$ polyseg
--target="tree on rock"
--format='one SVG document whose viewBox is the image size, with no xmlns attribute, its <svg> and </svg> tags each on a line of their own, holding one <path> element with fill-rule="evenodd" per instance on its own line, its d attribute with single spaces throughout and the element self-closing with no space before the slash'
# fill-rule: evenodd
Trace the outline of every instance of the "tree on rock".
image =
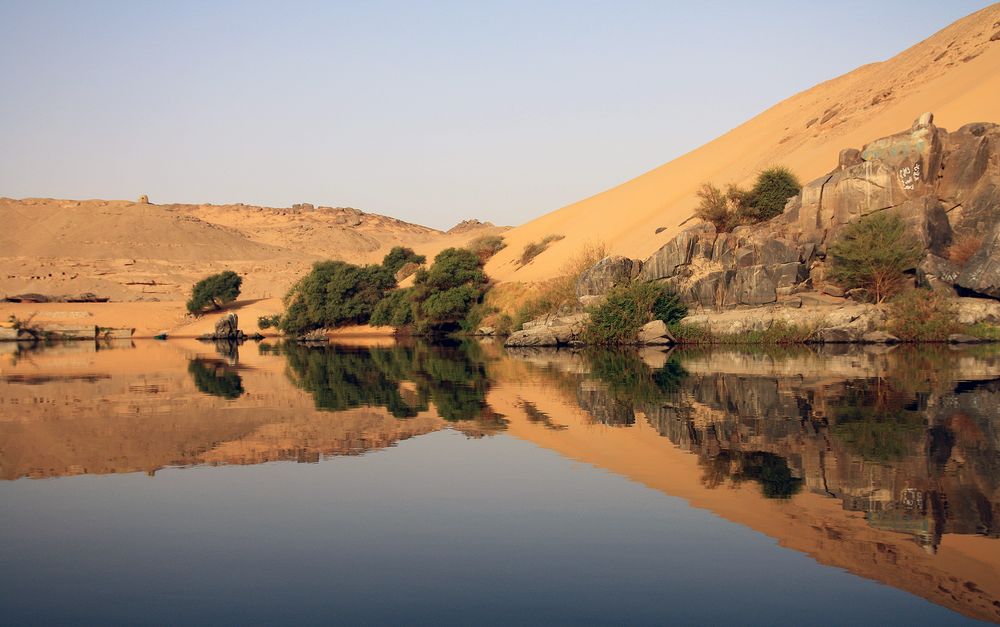
<svg viewBox="0 0 1000 627">
<path fill-rule="evenodd" d="M 242 279 L 237 273 L 229 270 L 204 278 L 193 286 L 191 297 L 186 304 L 189 313 L 197 314 L 202 312 L 209 307 L 216 310 L 221 309 L 222 305 L 232 302 L 240 295 Z"/>
<path fill-rule="evenodd" d="M 904 272 L 913 267 L 921 257 L 922 249 L 918 242 L 907 231 L 905 222 L 897 215 L 880 212 L 868 216 L 846 227 L 838 239 L 830 248 L 833 264 L 831 277 L 847 288 L 862 288 L 868 291 L 872 298 L 879 303 L 898 292 L 902 284 Z"/>
</svg>

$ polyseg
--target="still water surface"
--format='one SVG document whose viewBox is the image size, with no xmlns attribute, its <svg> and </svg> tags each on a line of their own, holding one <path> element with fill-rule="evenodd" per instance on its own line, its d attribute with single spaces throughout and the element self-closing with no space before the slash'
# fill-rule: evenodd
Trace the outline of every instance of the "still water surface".
<svg viewBox="0 0 1000 627">
<path fill-rule="evenodd" d="M 875 350 L 568 352 L 510 352 L 485 344 L 304 347 L 248 343 L 238 347 L 172 341 L 0 349 L 0 624 L 332 623 L 543 624 L 957 624 L 1000 621 L 1000 353 L 994 347 Z"/>
</svg>

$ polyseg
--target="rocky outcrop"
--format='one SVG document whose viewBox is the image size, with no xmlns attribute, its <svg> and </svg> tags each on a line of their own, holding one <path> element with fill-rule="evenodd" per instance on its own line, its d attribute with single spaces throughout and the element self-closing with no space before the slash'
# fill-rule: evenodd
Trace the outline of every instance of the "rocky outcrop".
<svg viewBox="0 0 1000 627">
<path fill-rule="evenodd" d="M 955 282 L 961 288 L 1000 299 L 1000 223 L 994 225 L 979 250 L 970 260 L 958 276 Z M 1000 213 L 1000 204 L 995 209 Z"/>
<path fill-rule="evenodd" d="M 525 323 L 522 329 L 510 335 L 505 342 L 506 347 L 570 346 L 578 346 L 583 345 L 583 335 L 590 317 L 587 313 L 566 315 L 548 315 Z"/>
<path fill-rule="evenodd" d="M 214 332 L 211 334 L 200 335 L 198 339 L 207 340 L 219 340 L 242 341 L 246 339 L 244 332 L 239 329 L 238 322 L 238 316 L 234 313 L 229 313 L 222 317 L 216 322 Z"/>
<path fill-rule="evenodd" d="M 639 276 L 642 262 L 621 256 L 610 256 L 603 259 L 593 266 L 582 273 L 576 282 L 576 294 L 584 305 L 593 305 L 612 289 L 620 285 L 626 285 Z"/>
<path fill-rule="evenodd" d="M 797 196 L 789 200 L 782 214 L 767 222 L 720 233 L 711 224 L 696 224 L 677 235 L 641 264 L 635 280 L 660 282 L 673 287 L 689 306 L 718 310 L 786 303 L 798 308 L 802 302 L 790 295 L 811 291 L 837 297 L 863 298 L 863 292 L 846 293 L 828 280 L 826 252 L 847 225 L 879 211 L 897 214 L 926 252 L 923 261 L 913 270 L 921 284 L 953 295 L 957 289 L 1000 299 L 1000 125 L 983 123 L 969 124 L 951 133 L 934 125 L 932 114 L 924 113 L 908 130 L 841 152 L 835 170 L 805 185 Z M 593 301 L 634 271 L 636 262 L 620 257 L 606 259 L 586 273 L 577 289 L 582 302 Z M 948 249 L 956 235 L 984 235 L 983 244 L 962 268 L 947 259 Z"/>
<path fill-rule="evenodd" d="M 547 315 L 525 323 L 522 329 L 510 335 L 505 342 L 506 347 L 576 347 L 585 345 L 584 335 L 591 316 L 585 312 L 565 315 Z M 654 346 L 675 344 L 676 341 L 669 331 L 665 323 L 659 320 L 654 320 L 641 327 L 633 344 Z"/>
</svg>

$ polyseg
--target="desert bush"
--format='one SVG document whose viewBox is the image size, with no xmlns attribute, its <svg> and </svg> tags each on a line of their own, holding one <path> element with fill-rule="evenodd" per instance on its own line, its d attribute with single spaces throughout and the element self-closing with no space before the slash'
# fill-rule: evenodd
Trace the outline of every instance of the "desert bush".
<svg viewBox="0 0 1000 627">
<path fill-rule="evenodd" d="M 475 238 L 467 244 L 467 248 L 476 254 L 482 264 L 484 263 L 501 250 L 506 247 L 503 237 L 496 235 L 486 235 Z"/>
<path fill-rule="evenodd" d="M 801 186 L 796 176 L 788 168 L 777 166 L 763 170 L 758 174 L 755 184 L 746 194 L 745 206 L 741 209 L 744 221 L 753 223 L 766 221 L 782 213 L 788 200 L 799 193 Z"/>
<path fill-rule="evenodd" d="M 601 242 L 587 242 L 563 264 L 557 277 L 542 284 L 536 294 L 524 301 L 513 315 L 513 330 L 520 330 L 523 323 L 543 315 L 556 313 L 564 307 L 577 308 L 576 284 L 581 274 L 609 255 L 607 246 Z"/>
<path fill-rule="evenodd" d="M 703 221 L 713 224 L 718 232 L 728 232 L 735 224 L 735 215 L 731 208 L 727 194 L 717 187 L 709 183 L 704 183 L 697 193 L 699 200 L 699 204 L 695 211 L 695 215 Z"/>
<path fill-rule="evenodd" d="M 669 326 L 670 331 L 679 344 L 720 344 L 762 346 L 769 346 L 804 343 L 813 339 L 820 325 L 816 323 L 812 324 L 793 324 L 782 321 L 777 321 L 765 328 L 733 333 L 717 334 L 711 331 L 708 327 L 696 324 L 678 323 Z"/>
<path fill-rule="evenodd" d="M 193 285 L 190 299 L 186 303 L 187 310 L 194 315 L 200 313 L 208 307 L 218 310 L 223 305 L 234 301 L 240 294 L 242 279 L 237 273 L 228 270 L 223 272 L 206 277 Z"/>
<path fill-rule="evenodd" d="M 947 256 L 950 260 L 959 266 L 965 266 L 974 254 L 981 248 L 983 241 L 983 237 L 975 234 L 965 234 L 955 238 L 955 239 L 948 249 Z"/>
<path fill-rule="evenodd" d="M 757 176 L 754 186 L 749 191 L 731 183 L 724 192 L 716 186 L 705 182 L 698 191 L 699 204 L 695 211 L 696 216 L 706 222 L 713 224 L 718 232 L 726 232 L 742 224 L 752 224 L 767 221 L 782 213 L 788 200 L 800 192 L 801 186 L 793 173 L 785 167 L 777 166 L 761 171 Z"/>
<path fill-rule="evenodd" d="M 950 334 L 966 331 L 958 322 L 952 302 L 946 297 L 932 290 L 912 289 L 895 297 L 889 304 L 889 318 L 887 327 L 888 331 L 903 341 L 945 341 Z"/>
<path fill-rule="evenodd" d="M 880 212 L 866 217 L 846 227 L 840 237 L 830 248 L 833 263 L 830 277 L 847 288 L 865 288 L 879 303 L 898 292 L 902 285 L 905 271 L 914 266 L 921 256 L 921 247 L 907 231 L 903 220 L 898 216 Z"/>
<path fill-rule="evenodd" d="M 263 330 L 271 328 L 278 328 L 281 321 L 281 316 L 277 314 L 272 315 L 266 315 L 258 317 L 257 321 L 258 323 L 258 327 Z"/>
<path fill-rule="evenodd" d="M 639 282 L 616 288 L 608 293 L 604 302 L 596 307 L 590 309 L 591 318 L 585 333 L 587 343 L 594 345 L 625 344 L 634 342 L 641 327 L 652 319 L 653 305 L 662 292 L 662 287 L 652 283 Z"/>
<path fill-rule="evenodd" d="M 522 266 L 528 264 L 536 257 L 546 250 L 551 243 L 557 241 L 564 239 L 563 235 L 552 234 L 546 236 L 541 240 L 537 242 L 531 242 L 524 247 L 520 260 Z"/>
<path fill-rule="evenodd" d="M 500 313 L 495 320 L 494 325 L 496 333 L 503 336 L 510 335 L 514 329 L 514 320 L 508 313 Z"/>
<path fill-rule="evenodd" d="M 390 250 L 383 259 L 382 266 L 390 275 L 395 276 L 399 273 L 401 269 L 410 264 L 414 264 L 418 266 L 426 262 L 426 257 L 423 255 L 418 255 L 410 248 L 400 246 L 396 246 Z"/>
<path fill-rule="evenodd" d="M 681 301 L 680 297 L 672 288 L 664 287 L 660 291 L 653 303 L 652 308 L 653 319 L 661 320 L 669 326 L 680 322 L 688 314 L 688 307 Z"/>
<path fill-rule="evenodd" d="M 347 324 L 364 324 L 368 322 L 375 306 L 395 284 L 393 273 L 383 266 L 376 265 L 358 266 L 340 261 L 325 261 L 314 264 L 312 271 L 293 286 L 285 297 L 286 312 L 281 321 L 281 329 L 287 333 L 299 333 L 326 327 L 335 327 Z"/>
<path fill-rule="evenodd" d="M 676 341 L 680 344 L 708 344 L 715 343 L 717 339 L 708 327 L 703 325 L 679 322 L 669 325 L 669 330 Z"/>
</svg>

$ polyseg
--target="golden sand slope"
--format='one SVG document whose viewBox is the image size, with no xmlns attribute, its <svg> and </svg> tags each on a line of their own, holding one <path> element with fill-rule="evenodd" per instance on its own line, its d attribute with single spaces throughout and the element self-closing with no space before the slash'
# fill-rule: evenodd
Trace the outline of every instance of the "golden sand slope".
<svg viewBox="0 0 1000 627">
<path fill-rule="evenodd" d="M 719 184 L 748 182 L 761 168 L 780 163 L 791 168 L 806 182 L 834 168 L 841 148 L 858 147 L 869 141 L 907 128 L 923 111 L 933 111 L 937 125 L 952 130 L 972 121 L 1000 121 L 1000 40 L 990 42 L 991 36 L 1000 30 L 1000 3 L 964 18 L 887 61 L 863 66 L 845 75 L 823 83 L 786 100 L 704 146 L 610 190 L 542 216 L 505 234 L 509 246 L 486 266 L 491 276 L 506 281 L 533 281 L 556 276 L 563 260 L 588 241 L 603 240 L 614 253 L 644 259 L 676 234 L 682 222 L 692 216 L 699 184 L 708 181 Z M 566 236 L 525 267 L 516 262 L 525 245 L 551 234 Z"/>
</svg>

